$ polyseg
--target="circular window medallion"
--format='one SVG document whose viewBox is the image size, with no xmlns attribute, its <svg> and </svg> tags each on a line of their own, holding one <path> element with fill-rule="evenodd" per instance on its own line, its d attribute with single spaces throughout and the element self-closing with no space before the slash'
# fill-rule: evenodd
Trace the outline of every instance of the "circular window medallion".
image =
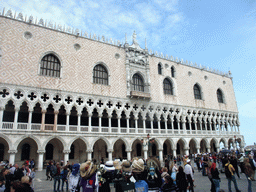
<svg viewBox="0 0 256 192">
<path fill-rule="evenodd" d="M 191 70 L 190 72 L 189 70 L 188 75 L 191 76 L 192 74 Z"/>
<path fill-rule="evenodd" d="M 77 51 L 81 49 L 81 46 L 78 44 L 74 44 L 74 49 Z"/>
<path fill-rule="evenodd" d="M 119 59 L 120 58 L 120 54 L 118 53 L 116 53 L 115 56 L 116 59 Z"/>
<path fill-rule="evenodd" d="M 209 78 L 206 76 L 204 76 L 204 79 L 207 80 Z"/>
<path fill-rule="evenodd" d="M 31 33 L 27 31 L 25 32 L 24 33 L 24 37 L 27 39 L 31 39 L 32 37 L 32 33 Z"/>
<path fill-rule="evenodd" d="M 224 86 L 226 83 L 226 81 L 223 81 Z"/>
<path fill-rule="evenodd" d="M 165 64 L 165 68 L 168 68 L 170 66 L 167 64 Z"/>
</svg>

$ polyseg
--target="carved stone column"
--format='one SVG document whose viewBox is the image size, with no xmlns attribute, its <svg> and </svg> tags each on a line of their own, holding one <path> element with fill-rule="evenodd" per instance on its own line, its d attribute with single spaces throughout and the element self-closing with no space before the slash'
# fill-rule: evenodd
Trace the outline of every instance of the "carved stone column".
<svg viewBox="0 0 256 192">
<path fill-rule="evenodd" d="M 90 162 L 92 159 L 92 154 L 93 150 L 89 149 L 85 152 L 87 152 L 87 158 Z"/>
<path fill-rule="evenodd" d="M 127 160 L 130 161 L 131 161 L 131 151 L 130 150 L 125 152 L 127 152 Z"/>
<path fill-rule="evenodd" d="M 9 164 L 10 164 L 14 165 L 15 163 L 15 156 L 17 152 L 17 150 L 10 150 L 8 151 L 9 155 Z"/>
<path fill-rule="evenodd" d="M 70 112 L 66 112 L 66 127 L 65 131 L 68 132 L 69 130 L 69 122 L 70 116 Z"/>
<path fill-rule="evenodd" d="M 135 122 L 135 133 L 138 133 L 138 118 L 136 117 L 134 118 Z"/>
<path fill-rule="evenodd" d="M 46 110 L 42 110 L 42 114 L 41 123 L 41 131 L 44 131 L 45 129 L 45 115 L 47 111 Z"/>
<path fill-rule="evenodd" d="M 77 120 L 78 130 L 76 131 L 80 132 L 81 130 L 81 117 L 82 113 L 81 112 L 77 114 L 78 118 Z"/>
<path fill-rule="evenodd" d="M 32 114 L 33 110 L 29 110 L 28 123 L 28 130 L 31 130 L 32 116 Z M 1 123 L 0 121 L 0 125 L 1 127 Z M 0 115 L 0 117 L 1 117 L 1 116 Z"/>
<path fill-rule="evenodd" d="M 119 116 L 117 117 L 118 123 L 118 133 L 121 133 L 121 119 L 120 121 L 121 117 Z"/>
<path fill-rule="evenodd" d="M 108 116 L 109 124 L 109 133 L 113 132 L 112 131 L 112 126 L 111 121 L 112 115 L 110 115 Z"/>
<path fill-rule="evenodd" d="M 108 160 L 111 161 L 112 161 L 112 156 L 113 150 L 109 150 L 107 151 L 108 153 Z"/>
<path fill-rule="evenodd" d="M 2 107 L 0 107 L 0 130 L 2 127 L 3 114 L 4 108 Z"/>
<path fill-rule="evenodd" d="M 92 129 L 91 125 L 92 115 L 93 114 L 88 114 L 88 132 L 90 133 Z"/>
<path fill-rule="evenodd" d="M 146 133 L 146 118 L 143 118 L 143 133 Z"/>
<path fill-rule="evenodd" d="M 43 158 L 45 151 L 46 150 L 39 150 L 37 151 L 38 155 L 38 171 L 42 171 L 43 169 Z"/>
<path fill-rule="evenodd" d="M 18 117 L 19 111 L 20 110 L 15 108 L 14 122 L 14 129 L 17 129 Z"/>
<path fill-rule="evenodd" d="M 66 165 L 69 160 L 69 153 L 72 151 L 68 150 L 63 150 L 64 156 L 64 165 Z"/>
<path fill-rule="evenodd" d="M 57 111 L 54 111 L 54 126 L 53 131 L 57 131 L 57 128 L 58 116 L 59 111 L 55 110 Z"/>
<path fill-rule="evenodd" d="M 129 133 L 129 126 L 130 128 L 129 123 L 129 117 L 126 117 L 127 125 L 127 133 Z"/>
<path fill-rule="evenodd" d="M 175 151 L 178 149 L 174 148 L 173 149 L 173 157 L 176 157 L 177 156 L 177 152 Z"/>
<path fill-rule="evenodd" d="M 162 165 L 163 162 L 163 150 L 161 149 L 159 149 L 159 160 Z"/>
</svg>

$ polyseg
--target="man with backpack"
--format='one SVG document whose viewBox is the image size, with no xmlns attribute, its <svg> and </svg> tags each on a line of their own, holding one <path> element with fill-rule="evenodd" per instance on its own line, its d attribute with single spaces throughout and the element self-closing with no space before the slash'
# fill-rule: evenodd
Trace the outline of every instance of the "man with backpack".
<svg viewBox="0 0 256 192">
<path fill-rule="evenodd" d="M 236 190 L 236 192 L 241 192 L 238 188 L 235 176 L 234 175 L 235 170 L 233 166 L 232 165 L 228 159 L 228 163 L 225 164 L 225 173 L 226 177 L 228 180 L 228 186 L 229 192 L 232 192 L 231 187 L 231 181 L 233 182 Z"/>
<path fill-rule="evenodd" d="M 60 167 L 59 162 L 57 162 L 55 167 L 55 165 L 52 165 L 51 170 L 51 175 L 54 180 L 54 192 L 56 192 L 60 191 L 60 177 L 61 179 L 60 174 Z M 56 190 L 56 186 L 57 184 L 57 188 Z"/>
</svg>

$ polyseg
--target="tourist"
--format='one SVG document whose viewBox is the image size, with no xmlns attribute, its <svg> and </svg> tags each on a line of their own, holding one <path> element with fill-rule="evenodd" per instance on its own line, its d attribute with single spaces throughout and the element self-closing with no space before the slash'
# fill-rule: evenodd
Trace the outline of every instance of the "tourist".
<svg viewBox="0 0 256 192">
<path fill-rule="evenodd" d="M 166 176 L 170 175 L 168 174 L 168 170 L 167 167 L 163 167 L 161 170 L 162 173 L 161 174 L 162 181 L 164 184 Z"/>
<path fill-rule="evenodd" d="M 234 168 L 237 175 L 240 180 L 240 177 L 238 169 L 238 162 L 236 157 L 235 156 L 236 155 L 231 156 L 230 161 L 230 162 Z"/>
<path fill-rule="evenodd" d="M 249 162 L 252 168 L 253 172 L 251 177 L 253 182 L 254 180 L 255 182 L 254 175 L 255 177 L 255 172 L 256 164 L 253 158 L 253 155 L 249 155 Z"/>
<path fill-rule="evenodd" d="M 49 162 L 48 164 L 47 162 L 46 173 L 47 179 L 46 180 L 50 179 L 50 182 L 52 180 L 51 173 L 51 165 L 52 167 L 51 162 Z"/>
<path fill-rule="evenodd" d="M 194 191 L 194 186 L 193 182 L 194 182 L 193 172 L 192 168 L 190 164 L 190 159 L 188 159 L 187 162 L 186 167 L 185 165 L 184 171 L 186 175 L 189 185 L 189 191 L 195 192 Z"/>
<path fill-rule="evenodd" d="M 135 185 L 135 191 L 146 192 L 149 190 L 149 187 L 147 182 L 145 180 L 143 172 L 144 173 L 145 166 L 144 168 L 144 163 L 143 159 L 139 159 L 137 160 L 135 159 L 132 163 L 132 171 L 134 176 L 136 180 Z"/>
<path fill-rule="evenodd" d="M 248 181 L 248 192 L 252 192 L 252 185 L 251 187 L 252 176 L 254 172 L 252 168 L 250 163 L 249 162 L 249 158 L 244 158 L 244 170 L 246 177 Z"/>
<path fill-rule="evenodd" d="M 173 181 L 173 180 L 168 174 L 165 178 L 165 181 L 161 188 L 161 192 L 176 192 L 177 188 Z"/>
<path fill-rule="evenodd" d="M 34 180 L 36 175 L 35 172 L 35 168 L 32 168 L 30 175 L 30 176 L 32 180 L 31 186 L 33 190 L 34 188 Z"/>
<path fill-rule="evenodd" d="M 186 176 L 183 170 L 183 167 L 181 166 L 179 166 L 177 175 L 176 176 L 176 181 L 179 191 L 180 192 L 187 192 L 188 183 L 187 182 Z"/>
<path fill-rule="evenodd" d="M 31 186 L 32 179 L 28 176 L 23 176 L 21 179 L 21 183 L 22 183 L 24 187 L 24 191 L 29 192 L 33 192 L 35 191 L 31 188 L 30 184 Z"/>
<path fill-rule="evenodd" d="M 102 184 L 102 185 L 103 186 L 99 187 L 99 191 L 102 192 L 108 192 L 112 191 L 109 189 L 115 186 L 110 185 L 110 183 L 113 183 L 115 171 L 115 167 L 113 165 L 113 161 L 106 161 L 106 162 L 103 169 L 106 171 L 102 174 L 102 176 L 105 180 Z"/>
<path fill-rule="evenodd" d="M 24 175 L 22 168 L 19 168 L 18 164 L 15 164 L 15 168 L 13 180 L 19 180 L 19 182 Z"/>
<path fill-rule="evenodd" d="M 207 174 L 209 179 L 211 183 L 211 190 L 209 191 L 214 192 L 217 191 L 215 189 L 215 185 L 213 181 L 211 171 L 211 167 L 213 163 L 212 162 L 208 162 L 208 166 L 206 168 L 206 174 Z"/>
<path fill-rule="evenodd" d="M 52 174 L 51 175 L 53 176 L 54 182 L 54 192 L 58 192 L 60 189 L 60 166 L 58 161 L 56 164 L 56 166 L 54 165 L 52 170 Z M 57 189 L 56 187 L 57 184 Z"/>
<path fill-rule="evenodd" d="M 80 168 L 80 172 L 81 178 L 80 185 L 78 186 L 81 186 L 83 190 L 83 192 L 91 192 L 98 191 L 98 181 L 96 172 L 97 168 L 92 161 L 86 161 L 85 163 L 81 164 Z"/>
<path fill-rule="evenodd" d="M 68 184 L 69 192 L 73 192 L 77 191 L 78 187 L 79 189 L 78 184 L 80 177 L 79 168 L 80 170 L 80 164 L 76 163 L 78 164 L 74 164 L 72 167 L 72 171 L 70 175 L 68 180 Z"/>
<path fill-rule="evenodd" d="M 217 163 L 213 162 L 210 168 L 211 176 L 212 174 L 212 179 L 214 183 L 215 189 L 216 192 L 219 192 L 220 188 L 220 180 L 218 168 L 216 168 L 216 164 Z"/>
<path fill-rule="evenodd" d="M 174 184 L 176 184 L 176 174 L 178 170 L 177 166 L 175 162 L 172 162 L 170 167 L 171 173 L 171 175 L 170 175 L 173 180 Z"/>
<path fill-rule="evenodd" d="M 66 191 L 68 191 L 68 177 L 67 179 L 68 175 L 68 171 L 67 166 L 64 166 L 63 171 L 62 169 L 60 176 L 61 174 L 61 184 L 62 182 L 61 187 L 61 188 L 63 192 L 64 184 L 66 184 Z"/>
<path fill-rule="evenodd" d="M 231 181 L 233 182 L 236 190 L 236 192 L 241 192 L 238 187 L 237 184 L 234 174 L 235 169 L 234 168 L 230 162 L 228 159 L 228 163 L 225 164 L 225 173 L 226 177 L 228 180 L 228 186 L 229 192 L 233 191 L 231 189 Z"/>
</svg>

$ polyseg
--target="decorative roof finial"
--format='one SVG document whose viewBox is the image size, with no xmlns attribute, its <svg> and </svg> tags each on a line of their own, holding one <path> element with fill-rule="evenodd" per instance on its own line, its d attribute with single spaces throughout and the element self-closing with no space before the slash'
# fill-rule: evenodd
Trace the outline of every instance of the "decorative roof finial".
<svg viewBox="0 0 256 192">
<path fill-rule="evenodd" d="M 133 44 L 137 44 L 136 36 L 137 36 L 135 31 L 134 30 L 133 37 Z"/>
</svg>

